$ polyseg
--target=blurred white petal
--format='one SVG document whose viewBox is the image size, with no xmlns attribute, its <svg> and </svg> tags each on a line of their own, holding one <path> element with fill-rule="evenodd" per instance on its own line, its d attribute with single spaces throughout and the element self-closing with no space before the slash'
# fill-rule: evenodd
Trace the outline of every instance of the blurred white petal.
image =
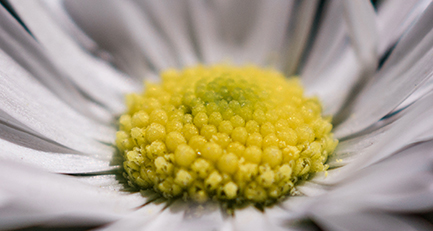
<svg viewBox="0 0 433 231">
<path fill-rule="evenodd" d="M 433 49 L 431 49 L 433 42 L 433 25 L 430 23 L 433 17 L 433 4 L 431 4 L 416 24 L 412 27 L 410 31 L 401 38 L 394 51 L 384 65 L 368 84 L 360 93 L 358 97 L 353 103 L 353 107 L 350 116 L 342 123 L 335 128 L 335 135 L 339 138 L 358 132 L 373 124 L 393 109 L 406 98 L 424 81 L 433 74 L 433 67 L 431 63 L 433 59 Z"/>
<path fill-rule="evenodd" d="M 0 229 L 12 229 L 34 225 L 55 226 L 71 226 L 75 225 L 84 226 L 90 226 L 99 225 L 119 219 L 133 208 L 142 204 L 143 200 L 100 189 L 80 183 L 71 177 L 51 174 L 32 167 L 5 160 L 0 160 L 0 200 Z"/>
<path fill-rule="evenodd" d="M 225 58 L 225 52 L 229 51 L 228 47 L 224 47 L 222 43 L 218 39 L 216 17 L 215 12 L 203 1 L 188 1 L 191 13 L 192 24 L 194 32 L 197 38 L 198 52 L 202 58 L 202 61 L 206 64 L 214 63 L 219 61 Z M 230 57 L 236 62 L 239 58 L 235 57 Z"/>
<path fill-rule="evenodd" d="M 424 82 L 420 84 L 419 88 L 418 88 L 407 98 L 392 111 L 389 114 L 397 113 L 411 104 L 415 102 L 429 93 L 433 91 L 433 75 L 429 77 L 428 78 L 425 82 Z"/>
<path fill-rule="evenodd" d="M 167 205 L 170 205 L 166 208 L 167 204 L 156 201 L 147 205 L 131 214 L 126 218 L 120 220 L 108 226 L 101 228 L 101 230 L 117 230 L 121 229 L 136 230 L 159 230 L 163 231 L 176 230 L 198 230 L 219 230 L 224 222 L 221 211 L 218 204 L 212 203 L 202 204 L 204 205 L 193 204 L 178 200 Z"/>
<path fill-rule="evenodd" d="M 188 11 L 185 0 L 180 0 L 176 1 L 168 0 L 155 1 L 149 0 L 143 1 L 135 0 L 136 4 L 140 7 L 144 14 L 149 14 L 155 22 L 164 33 L 165 36 L 173 46 L 176 57 L 179 59 L 179 63 L 183 66 L 187 66 L 192 65 L 198 62 L 198 58 L 195 52 L 191 36 L 188 32 L 188 28 L 189 24 L 188 19 Z M 170 18 L 165 16 L 170 15 Z"/>
<path fill-rule="evenodd" d="M 340 1 L 336 0 L 328 2 L 324 7 L 322 15 L 320 19 L 321 24 L 312 47 L 308 58 L 301 71 L 302 81 L 308 86 L 313 85 L 318 78 L 324 78 L 320 76 L 324 71 L 334 63 L 348 45 L 346 40 L 347 32 L 346 26 L 343 19 L 343 7 Z"/>
<path fill-rule="evenodd" d="M 251 206 L 243 209 L 237 209 L 234 217 L 232 221 L 233 225 L 233 230 L 239 231 L 260 230 L 287 230 L 282 224 L 274 223 L 266 216 L 266 213 L 264 213 Z"/>
<path fill-rule="evenodd" d="M 267 64 L 269 57 L 278 46 L 276 45 L 282 43 L 287 26 L 288 27 L 290 12 L 293 8 L 293 1 L 259 1 L 257 8 L 255 22 L 245 39 L 242 45 L 242 61 L 250 62 L 261 65 Z M 312 17 L 308 14 L 303 14 L 310 18 Z M 283 23 L 274 23 L 279 20 Z M 299 33 L 298 36 L 302 36 L 304 34 Z M 314 6 L 314 1 L 310 1 Z M 296 53 L 301 53 L 302 49 L 301 50 Z M 298 24 L 297 24 L 299 26 L 303 26 Z"/>
<path fill-rule="evenodd" d="M 393 215 L 384 213 L 372 212 L 366 212 L 362 213 L 332 215 L 315 218 L 314 220 L 320 224 L 324 228 L 328 230 L 340 231 L 351 230 L 355 231 L 374 230 L 382 230 L 405 231 L 422 231 L 429 230 L 433 229 L 433 226 L 425 220 L 420 218 L 412 217 L 406 217 L 398 215 Z"/>
<path fill-rule="evenodd" d="M 91 38 L 75 23 L 69 15 L 64 6 L 64 0 L 42 0 L 43 6 L 45 6 L 47 10 L 54 19 L 71 37 L 73 39 L 81 46 L 83 47 L 92 54 L 108 62 L 112 62 L 112 56 L 108 52 L 104 50 Z"/>
<path fill-rule="evenodd" d="M 311 33 L 314 16 L 317 12 L 318 6 L 319 1 L 312 0 L 310 1 L 302 1 L 295 3 L 291 13 L 294 15 L 291 19 L 288 30 L 288 38 L 286 38 L 282 46 L 283 56 L 281 68 L 287 75 L 295 75 L 301 61 L 302 55 L 304 55 L 305 49 L 308 41 L 308 37 Z"/>
<path fill-rule="evenodd" d="M 378 62 L 377 51 L 378 41 L 376 20 L 375 19 L 376 15 L 370 1 L 334 1 L 328 3 L 324 20 L 323 25 L 319 32 L 317 41 L 310 55 L 311 57 L 302 71 L 303 81 L 307 87 L 307 93 L 311 95 L 318 95 L 323 102 L 325 110 L 324 114 L 336 114 L 352 96 L 355 85 L 363 84 L 376 69 Z M 347 44 L 346 36 L 350 37 L 350 45 Z M 342 21 L 343 15 L 346 20 L 346 25 Z"/>
<path fill-rule="evenodd" d="M 307 181 L 306 182 L 302 182 L 296 186 L 296 189 L 300 192 L 305 196 L 317 196 L 327 192 L 328 188 L 325 184 L 318 184 L 313 182 Z"/>
<path fill-rule="evenodd" d="M 431 2 L 430 0 L 386 0 L 381 2 L 378 8 L 378 28 L 380 40 L 379 41 L 379 54 L 383 54 L 391 48 L 398 40 L 401 36 L 418 18 Z"/>
<path fill-rule="evenodd" d="M 73 18 L 76 23 L 102 47 L 111 52 L 118 63 L 127 73 L 140 78 L 146 75 L 150 68 L 155 71 L 160 71 L 177 65 L 173 58 L 175 57 L 169 49 L 166 42 L 161 36 L 150 22 L 146 15 L 142 14 L 138 5 L 134 2 L 129 0 L 121 1 L 110 0 L 108 1 L 84 1 L 69 1 L 65 1 L 66 8 Z"/>
<path fill-rule="evenodd" d="M 386 6 L 404 12 L 397 18 L 385 8 L 382 18 L 377 19 L 370 1 L 328 1 L 323 10 L 318 1 L 179 1 L 74 1 L 47 0 L 43 1 L 10 1 L 38 43 L 1 7 L 0 40 L 0 90 L 3 99 L 0 105 L 0 229 L 40 226 L 102 226 L 98 229 L 109 230 L 298 230 L 313 228 L 289 222 L 310 218 L 323 228 L 339 230 L 359 230 L 379 228 L 397 230 L 420 230 L 432 227 L 423 220 L 402 215 L 409 212 L 418 213 L 433 210 L 432 141 L 408 148 L 408 146 L 433 138 L 432 127 L 433 94 L 426 93 L 430 88 L 428 84 L 405 105 L 399 105 L 403 110 L 387 119 L 380 121 L 431 76 L 432 46 L 431 21 L 433 6 L 416 22 L 417 16 L 425 9 L 425 2 L 411 5 L 413 12 L 391 5 Z M 337 130 L 339 137 L 345 137 L 334 156 L 329 157 L 330 170 L 327 178 L 322 172 L 311 181 L 298 184 L 290 199 L 261 211 L 252 206 L 234 210 L 234 216 L 226 214 L 220 203 L 199 205 L 179 200 L 169 201 L 152 191 L 131 192 L 124 179 L 111 166 L 112 147 L 103 143 L 113 143 L 114 131 L 108 123 L 123 108 L 122 93 L 140 88 L 137 80 L 154 78 L 160 70 L 170 67 L 182 67 L 200 62 L 207 64 L 223 61 L 274 66 L 291 74 L 300 69 L 308 93 L 320 95 L 324 103 L 325 112 L 334 115 L 347 105 L 352 107 L 352 114 Z M 400 34 L 406 33 L 379 72 L 372 76 L 378 62 L 376 25 L 379 32 L 381 55 L 392 45 Z M 130 78 L 94 55 L 98 56 L 98 50 L 114 59 L 114 64 L 135 78 Z M 322 20 L 313 49 L 305 50 L 316 27 L 315 20 Z M 74 178 L 40 171 L 34 166 L 53 172 L 74 174 Z M 70 96 L 78 95 L 80 102 L 69 106 Z M 358 89 L 366 80 L 371 80 L 365 89 L 357 96 Z M 386 36 L 387 26 L 396 30 Z M 321 9 L 324 13 L 322 19 L 316 18 Z M 417 23 L 405 32 L 411 22 Z M 81 103 L 85 109 L 77 110 Z M 92 121 L 100 115 L 99 122 Z"/>
<path fill-rule="evenodd" d="M 363 70 L 363 74 L 370 75 L 374 72 L 377 67 L 378 61 L 377 52 L 378 40 L 376 20 L 376 14 L 374 8 L 369 0 L 355 0 L 351 1 L 343 1 L 344 7 L 344 15 L 346 19 L 348 31 L 358 60 L 361 64 Z"/>
<path fill-rule="evenodd" d="M 126 217 L 115 222 L 107 226 L 103 227 L 97 230 L 144 230 L 144 228 L 149 228 L 148 223 L 150 223 L 158 217 L 160 217 L 162 211 L 164 210 L 165 204 L 161 203 L 160 204 L 154 203 L 150 203 Z"/>
<path fill-rule="evenodd" d="M 12 1 L 13 5 L 36 38 L 47 50 L 53 61 L 56 64 L 68 75 L 72 81 L 79 86 L 81 90 L 98 102 L 102 103 L 112 111 L 116 113 L 121 113 L 124 109 L 122 92 L 135 90 L 132 84 L 128 82 L 127 77 L 114 70 L 104 63 L 84 53 L 77 45 L 59 26 L 50 16 L 48 11 L 37 1 L 28 2 L 18 1 Z"/>
<path fill-rule="evenodd" d="M 327 69 L 320 73 L 319 77 L 314 82 L 314 84 L 305 84 L 307 87 L 307 94 L 319 96 L 323 104 L 325 115 L 335 115 L 340 110 L 344 103 L 347 95 L 351 92 L 353 85 L 358 81 L 362 74 L 361 64 L 357 62 L 355 51 L 351 48 L 347 47 L 338 57 L 332 66 L 328 66 Z"/>
</svg>

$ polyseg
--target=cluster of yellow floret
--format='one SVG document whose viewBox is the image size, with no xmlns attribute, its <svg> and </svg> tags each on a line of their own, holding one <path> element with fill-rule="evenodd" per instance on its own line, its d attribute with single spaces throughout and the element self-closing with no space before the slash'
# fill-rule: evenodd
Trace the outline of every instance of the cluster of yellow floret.
<svg viewBox="0 0 433 231">
<path fill-rule="evenodd" d="M 209 199 L 247 201 L 259 203 L 275 200 L 289 193 L 298 179 L 305 177 L 312 173 L 326 170 L 325 161 L 335 148 L 338 142 L 331 133 L 332 126 L 329 118 L 325 119 L 321 117 L 321 106 L 316 98 L 305 98 L 299 80 L 295 78 L 288 79 L 278 72 L 270 69 L 261 69 L 254 66 L 235 67 L 227 65 L 216 65 L 211 67 L 201 66 L 187 68 L 181 71 L 169 70 L 161 73 L 162 83 L 146 83 L 144 94 L 129 94 L 126 99 L 128 111 L 119 118 L 120 129 L 117 133 L 116 142 L 125 159 L 124 168 L 130 181 L 141 188 L 152 188 L 167 198 L 182 197 L 201 202 Z"/>
</svg>

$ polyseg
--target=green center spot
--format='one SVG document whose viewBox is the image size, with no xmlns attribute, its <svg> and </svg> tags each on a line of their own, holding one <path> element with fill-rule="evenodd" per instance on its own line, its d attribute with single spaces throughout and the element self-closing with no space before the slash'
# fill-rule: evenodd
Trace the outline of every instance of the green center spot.
<svg viewBox="0 0 433 231">
<path fill-rule="evenodd" d="M 253 66 L 235 67 L 226 65 L 200 66 L 185 69 L 181 71 L 169 70 L 161 74 L 162 80 L 160 84 L 147 83 L 145 91 L 141 94 L 131 94 L 126 97 L 128 111 L 119 118 L 120 129 L 117 133 L 116 143 L 124 158 L 124 168 L 131 183 L 145 189 L 152 188 L 167 198 L 180 197 L 201 202 L 210 199 L 228 201 L 251 201 L 257 203 L 271 202 L 289 193 L 299 179 L 304 179 L 311 173 L 327 170 L 325 162 L 339 142 L 333 138 L 331 118 L 321 118 L 321 106 L 316 98 L 305 98 L 298 79 L 294 78 L 286 79 L 281 73 L 268 69 L 263 69 Z"/>
</svg>

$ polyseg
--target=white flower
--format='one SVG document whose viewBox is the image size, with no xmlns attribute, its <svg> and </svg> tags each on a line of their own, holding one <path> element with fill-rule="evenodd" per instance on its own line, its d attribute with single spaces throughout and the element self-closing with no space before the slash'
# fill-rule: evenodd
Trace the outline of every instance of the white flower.
<svg viewBox="0 0 433 231">
<path fill-rule="evenodd" d="M 30 227 L 76 227 L 121 230 L 271 230 L 321 227 L 332 230 L 432 230 L 429 214 L 433 207 L 432 177 L 433 154 L 433 98 L 431 81 L 433 52 L 433 5 L 428 1 L 381 1 L 376 15 L 369 1 L 260 1 L 151 1 L 126 0 L 88 1 L 35 0 L 31 1 L 3 1 L 0 10 L 0 230 Z M 298 186 L 299 196 L 289 198 L 262 212 L 252 206 L 235 210 L 234 217 L 223 213 L 218 204 L 197 205 L 181 201 L 162 202 L 150 191 L 130 193 L 113 161 L 114 117 L 123 111 L 123 94 L 139 90 L 142 78 L 156 78 L 158 71 L 171 67 L 180 67 L 202 62 L 207 64 L 226 60 L 238 63 L 251 62 L 261 66 L 271 65 L 289 74 L 300 73 L 308 93 L 320 96 L 327 114 L 335 115 L 337 124 L 333 132 L 341 139 L 336 151 L 328 160 L 331 169 Z M 307 219 L 314 223 L 298 223 Z M 23 27 L 16 19 L 22 20 Z"/>
</svg>

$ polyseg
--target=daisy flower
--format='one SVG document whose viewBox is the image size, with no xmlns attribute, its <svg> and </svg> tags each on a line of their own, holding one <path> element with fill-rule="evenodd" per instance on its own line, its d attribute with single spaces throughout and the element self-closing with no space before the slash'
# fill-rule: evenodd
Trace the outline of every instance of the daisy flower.
<svg viewBox="0 0 433 231">
<path fill-rule="evenodd" d="M 433 122 L 432 66 L 433 50 L 433 3 L 423 0 L 381 0 L 374 5 L 368 0 L 253 1 L 125 0 L 41 0 L 27 1 L 0 1 L 0 199 L 0 230 L 35 228 L 64 228 L 114 230 L 411 230 L 432 230 L 431 213 L 433 208 L 432 175 L 433 153 Z M 339 143 L 333 154 L 326 158 L 327 171 L 318 171 L 306 180 L 297 182 L 289 195 L 268 207 L 253 203 L 228 209 L 226 203 L 211 200 L 203 203 L 179 199 L 166 199 L 153 190 L 137 189 L 138 180 L 131 184 L 131 174 L 125 178 L 122 160 L 117 158 L 115 144 L 118 116 L 125 112 L 124 96 L 132 92 L 140 92 L 143 80 L 157 82 L 164 71 L 173 68 L 181 70 L 198 64 L 211 65 L 229 62 L 240 67 L 246 64 L 279 70 L 286 76 L 299 75 L 307 96 L 317 96 L 323 104 L 323 114 L 333 117 L 333 132 Z M 232 192 L 235 185 L 230 184 L 225 192 Z M 245 124 L 239 115 L 234 123 Z M 217 168 L 232 172 L 225 164 Z"/>
</svg>

